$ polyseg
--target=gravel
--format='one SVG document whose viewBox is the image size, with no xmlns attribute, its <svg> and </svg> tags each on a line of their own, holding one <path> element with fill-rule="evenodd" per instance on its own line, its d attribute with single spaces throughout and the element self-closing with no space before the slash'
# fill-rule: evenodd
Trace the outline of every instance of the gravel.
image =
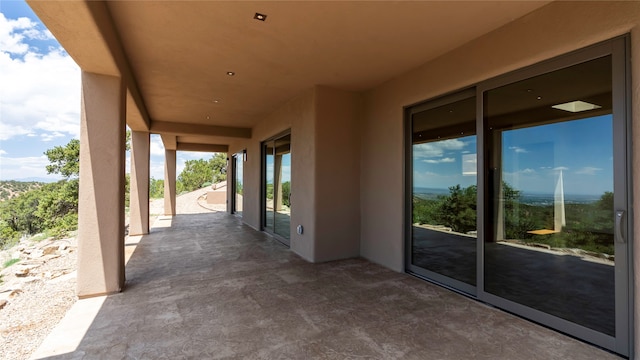
<svg viewBox="0 0 640 360">
<path fill-rule="evenodd" d="M 76 301 L 75 291 L 76 279 L 76 238 L 62 240 L 45 240 L 38 242 L 22 241 L 19 245 L 0 254 L 3 265 L 7 258 L 16 258 L 19 248 L 32 249 L 40 249 L 52 245 L 62 245 L 67 248 L 54 255 L 47 255 L 34 259 L 28 259 L 28 254 L 20 252 L 21 261 L 3 270 L 3 281 L 0 285 L 0 299 L 6 299 L 7 303 L 0 311 L 0 359 L 28 359 L 49 333 L 65 315 L 67 311 Z M 15 276 L 15 272 L 23 268 L 37 265 L 42 264 L 29 270 L 29 275 L 22 277 Z M 50 258 L 56 255 L 60 257 Z"/>
</svg>

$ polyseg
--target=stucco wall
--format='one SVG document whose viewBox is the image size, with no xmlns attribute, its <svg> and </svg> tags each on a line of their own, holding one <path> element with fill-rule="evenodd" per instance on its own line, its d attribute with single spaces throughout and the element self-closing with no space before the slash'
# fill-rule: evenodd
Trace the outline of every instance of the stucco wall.
<svg viewBox="0 0 640 360">
<path fill-rule="evenodd" d="M 247 160 L 244 165 L 244 172 L 243 176 L 244 186 L 243 193 L 244 199 L 242 219 L 248 225 L 260 230 L 261 203 L 260 198 L 261 174 L 261 142 L 291 128 L 292 142 L 291 146 L 292 188 L 292 214 L 291 223 L 295 226 L 299 224 L 304 225 L 305 231 L 303 235 L 299 235 L 292 231 L 291 238 L 291 249 L 307 260 L 312 261 L 314 257 L 315 211 L 315 139 L 314 135 L 315 121 L 315 92 L 312 88 L 291 100 L 268 116 L 252 129 L 252 138 L 248 140 L 240 140 L 230 144 L 229 155 L 247 149 Z"/>
<path fill-rule="evenodd" d="M 640 12 L 640 2 L 560 2 L 553 3 L 467 44 L 410 72 L 392 80 L 364 94 L 364 108 L 361 143 L 361 256 L 398 271 L 402 271 L 404 246 L 403 229 L 403 107 L 474 84 L 478 82 L 624 34 L 631 32 L 632 63 L 632 93 L 633 139 L 640 139 L 640 75 Z M 635 279 L 635 307 L 636 319 L 640 318 L 638 311 L 640 307 L 640 245 L 634 247 Z M 637 146 L 633 146 L 633 176 L 640 179 L 640 155 Z M 634 234 L 636 245 L 640 237 L 640 218 L 636 213 Z M 640 343 L 640 332 L 636 321 L 635 344 Z M 640 182 L 634 181 L 634 194 L 640 194 Z M 635 195 L 634 208 L 640 208 L 640 196 Z M 640 357 L 637 344 L 635 357 Z"/>
<path fill-rule="evenodd" d="M 244 167 L 244 194 L 243 221 L 256 229 L 260 228 L 261 205 L 260 201 L 261 163 L 260 143 L 290 128 L 292 141 L 291 170 L 291 196 L 292 204 L 291 227 L 291 249 L 308 261 L 318 262 L 358 256 L 360 236 L 359 165 L 359 120 L 361 98 L 359 94 L 318 86 L 293 99 L 267 117 L 253 129 L 252 139 L 233 143 L 230 147 L 230 155 L 247 148 L 247 161 Z M 295 232 L 297 225 L 303 225 L 304 231 L 302 235 Z"/>
<path fill-rule="evenodd" d="M 316 222 L 315 261 L 326 261 L 359 256 L 360 231 L 359 186 L 359 135 L 360 95 L 326 87 L 316 87 L 316 127 L 315 131 L 316 153 Z"/>
<path fill-rule="evenodd" d="M 403 268 L 403 107 L 437 96 L 472 85 L 478 82 L 629 32 L 637 33 L 635 28 L 640 21 L 640 3 L 634 2 L 616 3 L 579 3 L 569 2 L 551 4 L 424 65 L 417 69 L 392 80 L 366 93 L 363 118 L 361 148 L 361 254 L 371 260 L 399 271 Z M 634 50 L 640 47 L 638 36 L 633 36 Z"/>
</svg>

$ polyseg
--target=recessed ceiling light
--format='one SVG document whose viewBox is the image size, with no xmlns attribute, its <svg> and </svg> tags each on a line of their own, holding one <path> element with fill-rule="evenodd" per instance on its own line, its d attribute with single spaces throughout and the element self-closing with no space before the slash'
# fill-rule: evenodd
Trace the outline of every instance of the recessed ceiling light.
<svg viewBox="0 0 640 360">
<path fill-rule="evenodd" d="M 209 120 L 210 118 L 209 114 L 208 116 L 207 114 L 206 119 Z"/>
<path fill-rule="evenodd" d="M 268 15 L 258 13 L 256 12 L 254 16 L 254 19 L 261 21 L 265 21 L 267 16 Z"/>
<path fill-rule="evenodd" d="M 216 99 L 212 100 L 212 103 L 218 104 L 220 101 L 219 99 Z"/>
<path fill-rule="evenodd" d="M 232 71 L 228 71 L 226 74 L 229 76 L 234 76 L 235 74 L 236 73 Z"/>
<path fill-rule="evenodd" d="M 574 101 L 565 103 L 551 106 L 553 108 L 566 111 L 575 113 L 585 111 L 597 109 L 601 108 L 601 106 L 594 104 L 582 101 Z"/>
</svg>

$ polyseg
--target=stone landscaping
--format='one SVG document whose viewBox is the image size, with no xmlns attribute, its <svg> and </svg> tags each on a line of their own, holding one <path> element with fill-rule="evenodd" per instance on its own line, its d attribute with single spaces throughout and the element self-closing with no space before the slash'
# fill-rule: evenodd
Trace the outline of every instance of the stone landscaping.
<svg viewBox="0 0 640 360">
<path fill-rule="evenodd" d="M 0 347 L 2 351 L 0 358 L 13 359 L 27 359 L 76 301 L 75 291 L 76 277 L 76 255 L 77 243 L 75 237 L 63 239 L 47 239 L 40 241 L 23 239 L 16 247 L 0 252 L 0 267 L 11 264 L 0 271 Z"/>
</svg>

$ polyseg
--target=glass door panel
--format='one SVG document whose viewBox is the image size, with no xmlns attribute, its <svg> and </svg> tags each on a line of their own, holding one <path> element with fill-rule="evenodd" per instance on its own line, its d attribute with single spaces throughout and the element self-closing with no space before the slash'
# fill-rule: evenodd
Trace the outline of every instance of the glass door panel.
<svg viewBox="0 0 640 360">
<path fill-rule="evenodd" d="M 263 142 L 263 179 L 264 183 L 263 190 L 264 195 L 263 202 L 263 226 L 264 230 L 275 235 L 277 239 L 287 245 L 290 245 L 291 191 L 291 135 L 288 134 Z"/>
<path fill-rule="evenodd" d="M 428 104 L 423 108 L 415 109 L 411 117 L 412 159 L 412 205 L 410 265 L 410 271 L 469 293 L 475 293 L 477 246 L 477 208 L 476 151 L 477 145 L 475 133 L 476 116 L 475 105 L 476 99 L 473 91 L 458 96 L 445 104 Z"/>
<path fill-rule="evenodd" d="M 291 199 L 291 198 L 291 136 L 287 135 L 274 141 L 275 148 L 274 161 L 274 193 L 273 205 L 275 218 L 274 229 L 274 233 L 288 241 L 290 238 Z"/>
<path fill-rule="evenodd" d="M 616 254 L 614 239 L 614 160 L 612 98 L 611 57 L 604 57 L 490 90 L 485 94 L 485 118 L 488 126 L 489 162 L 488 199 L 492 221 L 484 245 L 484 292 L 611 336 L 616 336 L 616 258 L 623 254 Z"/>
<path fill-rule="evenodd" d="M 274 148 L 273 141 L 263 143 L 264 165 L 264 186 L 263 190 L 264 196 L 264 210 L 263 214 L 264 218 L 263 222 L 265 231 L 273 233 L 274 229 Z"/>
<path fill-rule="evenodd" d="M 241 216 L 243 208 L 243 171 L 244 153 L 239 153 L 233 156 L 234 162 L 234 212 Z"/>
</svg>

